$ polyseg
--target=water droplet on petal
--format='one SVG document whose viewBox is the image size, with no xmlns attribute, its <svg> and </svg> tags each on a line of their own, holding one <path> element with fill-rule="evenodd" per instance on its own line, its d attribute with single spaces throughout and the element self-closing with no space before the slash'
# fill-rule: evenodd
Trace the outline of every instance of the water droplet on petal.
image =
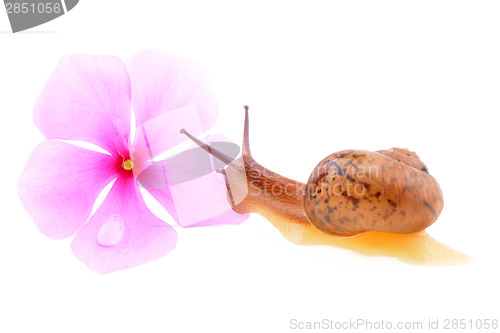
<svg viewBox="0 0 500 333">
<path fill-rule="evenodd" d="M 98 233 L 97 238 L 98 243 L 103 246 L 113 246 L 117 244 L 121 239 L 123 235 L 124 231 L 124 224 L 122 218 L 118 215 L 111 215 L 107 220 L 101 227 Z"/>
</svg>

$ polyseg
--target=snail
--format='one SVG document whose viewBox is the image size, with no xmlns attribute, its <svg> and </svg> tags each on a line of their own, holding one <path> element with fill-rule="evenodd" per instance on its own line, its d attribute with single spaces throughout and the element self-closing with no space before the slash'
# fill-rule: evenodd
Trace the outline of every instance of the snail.
<svg viewBox="0 0 500 333">
<path fill-rule="evenodd" d="M 248 106 L 245 106 L 245 121 L 241 156 L 235 160 L 197 139 L 183 129 L 181 131 L 199 146 L 227 165 L 224 169 L 217 170 L 225 175 L 228 198 L 234 211 L 238 213 L 258 213 L 264 216 L 274 215 L 293 222 L 310 224 L 320 232 L 334 236 L 351 236 L 370 231 L 375 231 L 399 234 L 409 234 L 423 230 L 436 221 L 443 207 L 443 196 L 439 184 L 429 173 L 427 167 L 419 158 L 417 154 L 406 149 L 395 148 L 373 152 L 362 150 L 345 150 L 333 153 L 322 160 L 313 170 L 306 184 L 287 178 L 267 169 L 255 161 L 251 155 L 249 141 L 249 117 Z"/>
</svg>

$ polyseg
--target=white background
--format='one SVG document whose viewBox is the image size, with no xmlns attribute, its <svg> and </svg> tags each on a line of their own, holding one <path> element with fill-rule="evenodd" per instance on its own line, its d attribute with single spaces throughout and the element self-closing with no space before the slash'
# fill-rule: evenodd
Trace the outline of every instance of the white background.
<svg viewBox="0 0 500 333">
<path fill-rule="evenodd" d="M 500 319 L 499 256 L 499 137 L 500 83 L 500 4 L 496 1 L 251 1 L 109 1 L 84 0 L 65 16 L 23 33 L 11 34 L 6 14 L 0 13 L 0 57 L 1 167 L 3 183 L 0 234 L 0 332 L 293 332 L 289 320 L 316 321 L 326 318 L 336 321 L 364 318 L 374 321 L 423 321 L 426 327 L 428 319 Z M 254 156 L 261 164 L 294 179 L 306 181 L 313 167 L 326 155 L 347 148 L 375 150 L 402 146 L 418 152 L 443 189 L 446 204 L 440 219 L 427 230 L 436 239 L 475 258 L 471 263 L 448 267 L 411 266 L 392 258 L 368 257 L 337 248 L 300 246 L 287 242 L 269 222 L 256 214 L 241 226 L 177 230 L 180 238 L 176 249 L 161 260 L 104 276 L 91 272 L 71 254 L 70 239 L 56 242 L 40 234 L 17 198 L 16 183 L 30 151 L 44 138 L 32 122 L 33 103 L 58 60 L 67 53 L 114 54 L 125 59 L 139 50 L 157 47 L 197 61 L 208 70 L 220 103 L 219 119 L 210 133 L 225 133 L 237 143 L 241 139 L 244 103 L 251 106 L 251 143 Z M 153 213 L 169 221 L 169 215 L 151 201 Z"/>
</svg>

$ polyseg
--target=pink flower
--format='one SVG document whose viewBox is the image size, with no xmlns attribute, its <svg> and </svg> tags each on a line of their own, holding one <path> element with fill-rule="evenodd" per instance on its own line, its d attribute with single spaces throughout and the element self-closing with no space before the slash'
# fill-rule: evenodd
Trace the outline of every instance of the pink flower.
<svg viewBox="0 0 500 333">
<path fill-rule="evenodd" d="M 207 76 L 198 65 L 178 57 L 158 51 L 144 51 L 131 59 L 126 65 L 119 59 L 113 56 L 72 55 L 64 57 L 51 75 L 35 105 L 34 122 L 48 140 L 36 147 L 29 158 L 19 181 L 18 190 L 21 201 L 41 232 L 54 239 L 61 239 L 75 235 L 71 244 L 74 255 L 93 270 L 102 273 L 124 269 L 160 258 L 170 252 L 176 246 L 177 234 L 173 228 L 150 212 L 141 194 L 137 181 L 154 179 L 154 186 L 144 186 L 168 211 L 180 225 L 240 224 L 248 217 L 234 213 L 227 205 L 225 184 L 222 176 L 211 171 L 200 177 L 173 185 L 169 184 L 169 172 L 175 174 L 170 160 L 152 163 L 150 160 L 187 139 L 178 130 L 185 128 L 195 135 L 203 133 L 214 124 L 217 114 L 217 103 Z M 60 140 L 75 140 L 88 142 L 105 149 L 109 154 L 88 150 Z M 108 195 L 89 219 L 96 198 L 105 186 L 116 179 Z M 205 195 L 217 199 L 221 206 L 209 211 L 197 207 Z M 134 111 L 137 127 L 134 142 L 130 139 L 131 110 Z M 186 159 L 176 160 L 177 169 L 186 166 Z"/>
</svg>

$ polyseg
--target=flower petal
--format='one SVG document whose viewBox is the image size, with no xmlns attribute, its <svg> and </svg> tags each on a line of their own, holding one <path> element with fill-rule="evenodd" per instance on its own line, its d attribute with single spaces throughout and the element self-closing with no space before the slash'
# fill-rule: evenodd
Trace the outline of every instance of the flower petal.
<svg viewBox="0 0 500 333">
<path fill-rule="evenodd" d="M 61 239 L 73 235 L 80 226 L 86 221 L 92 210 L 94 202 L 101 191 L 118 173 L 116 157 L 81 148 L 65 142 L 50 140 L 42 143 L 33 150 L 21 175 L 18 185 L 18 194 L 24 206 L 41 232 L 52 238 Z"/>
<path fill-rule="evenodd" d="M 215 159 L 201 148 L 197 147 L 183 152 L 175 156 L 160 162 L 155 162 L 141 173 L 137 179 L 139 183 L 147 189 L 167 210 L 182 227 L 193 226 L 224 224 L 240 224 L 249 216 L 237 214 L 233 211 L 227 195 L 227 189 L 224 175 L 215 172 L 214 169 L 223 167 L 222 163 Z M 234 157 L 238 155 L 239 150 L 238 146 L 229 142 L 225 139 L 210 136 L 207 141 L 218 140 L 211 143 L 212 147 L 216 145 L 226 154 Z M 220 139 L 227 141 L 220 143 Z"/>
<path fill-rule="evenodd" d="M 213 174 L 208 177 L 206 176 L 196 182 L 191 183 L 185 188 L 174 188 L 174 197 L 164 177 L 163 180 L 166 185 L 163 189 L 157 188 L 146 188 L 151 195 L 165 208 L 178 224 L 184 227 L 192 227 L 218 225 L 237 225 L 242 223 L 251 215 L 247 214 L 240 214 L 233 211 L 227 200 L 227 192 L 224 183 L 223 175 Z M 208 186 L 216 185 L 212 187 Z"/>
<path fill-rule="evenodd" d="M 48 139 L 59 139 L 76 140 L 89 142 L 105 149 L 112 154 L 116 155 L 117 151 L 116 145 L 122 145 L 122 140 L 129 141 L 131 112 L 130 107 L 130 80 L 125 65 L 119 58 L 112 56 L 70 55 L 61 59 L 42 91 L 36 103 L 34 111 L 34 122 Z"/>
<path fill-rule="evenodd" d="M 184 227 L 199 227 L 204 226 L 225 225 L 238 225 L 246 221 L 250 216 L 250 214 L 241 214 L 237 213 L 232 210 L 227 211 L 214 217 L 203 220 L 197 223 L 191 224 Z"/>
<path fill-rule="evenodd" d="M 103 203 L 89 220 L 77 233 L 72 242 L 72 250 L 76 257 L 88 266 L 91 270 L 101 273 L 107 273 L 128 268 L 157 259 L 169 253 L 176 245 L 177 235 L 174 229 L 149 211 L 142 197 L 133 177 L 119 176 Z"/>
<path fill-rule="evenodd" d="M 195 225 L 236 224 L 242 223 L 245 219 L 239 218 L 237 213 L 232 210 L 231 204 L 228 199 L 226 187 L 223 175 L 214 172 L 207 175 L 182 183 L 174 185 L 169 187 L 172 198 L 177 214 L 179 224 L 184 227 Z M 223 214 L 227 212 L 231 212 L 234 214 L 226 215 Z"/>
<path fill-rule="evenodd" d="M 180 133 L 180 129 L 184 128 L 193 135 L 198 135 L 203 132 L 195 105 L 189 105 L 184 107 L 167 112 L 152 118 L 138 126 L 134 140 L 134 159 L 138 160 L 142 163 L 155 157 L 186 140 L 186 136 Z"/>
<path fill-rule="evenodd" d="M 194 105 L 199 118 L 202 129 L 206 131 L 214 124 L 217 116 L 218 106 L 209 78 L 205 71 L 197 64 L 181 57 L 156 50 L 147 50 L 137 54 L 129 61 L 127 65 L 132 84 L 132 104 L 138 125 L 139 125 L 166 112 Z M 182 124 L 185 128 L 188 124 Z"/>
</svg>

